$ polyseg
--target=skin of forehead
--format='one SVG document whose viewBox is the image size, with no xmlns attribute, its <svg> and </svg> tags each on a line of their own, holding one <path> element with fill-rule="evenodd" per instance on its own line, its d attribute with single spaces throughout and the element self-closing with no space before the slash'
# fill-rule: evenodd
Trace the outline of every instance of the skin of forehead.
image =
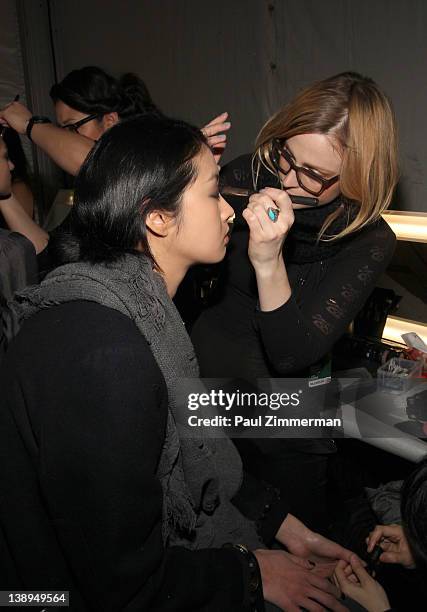
<svg viewBox="0 0 427 612">
<path fill-rule="evenodd" d="M 329 174 L 338 174 L 341 163 L 341 158 L 337 149 L 326 135 L 316 134 L 303 134 L 295 136 L 286 141 L 286 146 L 295 159 L 298 165 L 311 167 L 322 173 Z M 323 167 L 319 167 L 319 159 L 326 155 L 330 162 L 328 163 L 329 169 Z M 302 159 L 298 159 L 297 149 L 303 149 L 304 155 Z M 319 147 L 321 151 L 316 153 L 313 147 Z M 335 166 L 335 169 L 330 169 Z"/>
<path fill-rule="evenodd" d="M 63 102 L 59 100 L 55 105 L 55 112 L 57 116 L 59 123 L 64 124 L 74 123 L 83 118 L 87 116 L 79 111 L 70 107 Z"/>
</svg>

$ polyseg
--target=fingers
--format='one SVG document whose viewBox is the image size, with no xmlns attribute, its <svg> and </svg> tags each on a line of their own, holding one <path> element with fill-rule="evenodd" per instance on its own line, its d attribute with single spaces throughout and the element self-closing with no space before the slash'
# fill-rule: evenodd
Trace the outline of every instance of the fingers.
<svg viewBox="0 0 427 612">
<path fill-rule="evenodd" d="M 205 126 L 201 130 L 205 136 L 208 138 L 218 135 L 226 136 L 222 132 L 227 132 L 231 127 L 231 122 L 225 121 L 227 117 L 227 113 L 223 113 L 225 114 L 219 116 L 213 120 Z"/>
<path fill-rule="evenodd" d="M 386 563 L 397 564 L 401 562 L 401 555 L 395 552 L 385 552 L 381 554 L 380 559 L 381 562 Z"/>
<path fill-rule="evenodd" d="M 313 568 L 313 563 L 307 559 L 305 559 L 289 553 L 285 553 L 291 561 L 296 564 L 305 569 L 312 570 Z"/>
<path fill-rule="evenodd" d="M 353 571 L 351 564 L 344 562 L 343 563 L 343 570 L 342 570 L 346 579 L 353 583 L 358 584 L 359 581 Z"/>
<path fill-rule="evenodd" d="M 340 560 L 335 568 L 334 577 L 338 583 L 339 586 L 343 591 L 348 581 L 350 576 L 349 571 L 353 573 L 351 566 L 344 561 Z"/>
<path fill-rule="evenodd" d="M 335 597 L 315 588 L 310 594 L 310 598 L 316 602 L 318 602 L 316 610 L 322 610 L 326 609 L 338 612 L 346 612 L 347 608 Z"/>
<path fill-rule="evenodd" d="M 215 135 L 208 138 L 208 144 L 211 148 L 215 147 L 215 148 L 221 145 L 225 146 L 227 138 L 225 134 L 218 134 L 220 135 Z"/>
<path fill-rule="evenodd" d="M 337 565 L 337 560 L 329 563 L 317 563 L 315 567 L 311 570 L 315 573 L 320 576 L 328 578 L 332 577 L 334 573 L 336 565 Z"/>
<path fill-rule="evenodd" d="M 313 573 L 311 573 L 309 577 L 309 581 L 311 585 L 317 589 L 321 590 L 323 592 L 328 593 L 334 597 L 339 596 L 339 591 L 335 585 L 325 578 L 320 577 Z"/>
<path fill-rule="evenodd" d="M 288 232 L 294 221 L 294 215 L 292 207 L 287 205 L 286 199 L 290 201 L 286 193 L 275 189 L 273 191 L 281 193 L 284 197 L 275 194 L 275 199 L 271 198 L 266 189 L 254 194 L 250 198 L 247 207 L 253 214 L 257 216 L 259 224 L 271 240 L 278 234 L 283 234 Z M 269 218 L 268 211 L 269 207 L 278 209 L 280 213 L 275 223 Z"/>
<path fill-rule="evenodd" d="M 250 232 L 251 237 L 261 242 L 262 238 L 263 227 L 261 224 L 261 220 L 262 214 L 265 214 L 265 212 L 259 215 L 251 209 L 247 208 L 243 211 L 242 215 L 248 224 Z"/>
<path fill-rule="evenodd" d="M 397 542 L 401 539 L 402 533 L 402 528 L 398 525 L 377 525 L 373 531 L 369 535 L 367 539 L 368 547 L 367 549 L 370 554 L 376 545 L 380 543 L 383 538 L 387 538 L 391 541 Z"/>
<path fill-rule="evenodd" d="M 259 194 L 265 194 L 279 207 L 281 211 L 290 210 L 293 212 L 292 203 L 289 196 L 285 190 L 269 187 L 265 188 L 260 190 Z"/>
<path fill-rule="evenodd" d="M 231 123 L 225 120 L 228 118 L 228 113 L 224 112 L 213 119 L 205 126 L 201 130 L 207 139 L 208 144 L 213 153 L 216 163 L 219 163 L 222 155 L 227 144 L 227 135 L 223 132 L 227 132 L 231 128 Z"/>
<path fill-rule="evenodd" d="M 225 123 L 228 117 L 228 112 L 224 112 L 214 118 L 203 128 L 201 129 L 206 129 L 204 128 L 220 123 Z"/>
<path fill-rule="evenodd" d="M 306 598 L 301 601 L 301 607 L 309 612 L 324 612 L 325 608 L 319 604 L 312 600 L 308 598 Z"/>
<path fill-rule="evenodd" d="M 373 580 L 363 566 L 362 562 L 360 560 L 356 555 L 352 555 L 350 562 L 354 573 L 358 579 L 363 588 L 369 580 Z"/>
</svg>

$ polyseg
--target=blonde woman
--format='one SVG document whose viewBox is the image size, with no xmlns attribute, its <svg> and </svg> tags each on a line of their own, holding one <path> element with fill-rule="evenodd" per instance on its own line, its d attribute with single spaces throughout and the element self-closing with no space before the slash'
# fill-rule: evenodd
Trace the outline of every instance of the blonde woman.
<svg viewBox="0 0 427 612">
<path fill-rule="evenodd" d="M 236 227 L 232 237 L 225 273 L 225 288 L 218 303 L 203 313 L 194 327 L 193 337 L 203 376 L 235 377 L 249 381 L 267 377 L 322 377 L 322 362 L 363 305 L 392 256 L 396 237 L 379 215 L 389 206 L 398 177 L 395 123 L 390 103 L 372 80 L 348 71 L 321 81 L 305 89 L 267 121 L 257 139 L 255 153 L 239 157 L 223 169 L 221 182 L 235 189 L 256 191 L 248 200 L 236 197 L 231 201 L 236 211 Z M 294 512 L 312 526 L 322 528 L 328 520 L 326 508 L 326 473 L 329 455 L 337 450 L 332 440 L 243 440 L 240 447 L 247 468 L 280 487 L 291 490 Z"/>
</svg>

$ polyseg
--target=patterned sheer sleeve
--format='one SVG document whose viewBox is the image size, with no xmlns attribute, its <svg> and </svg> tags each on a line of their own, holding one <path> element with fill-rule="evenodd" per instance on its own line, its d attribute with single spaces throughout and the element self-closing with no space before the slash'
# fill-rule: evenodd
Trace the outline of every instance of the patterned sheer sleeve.
<svg viewBox="0 0 427 612">
<path fill-rule="evenodd" d="M 258 310 L 255 315 L 258 331 L 271 366 L 281 375 L 301 370 L 315 363 L 326 354 L 345 331 L 360 310 L 375 287 L 377 280 L 386 268 L 393 254 L 395 243 L 395 235 L 385 221 L 381 220 L 364 230 L 347 244 L 337 255 L 324 262 L 327 267 L 327 272 L 319 282 L 312 295 L 308 296 L 299 304 L 294 295 L 284 304 L 276 310 L 264 312 Z"/>
</svg>

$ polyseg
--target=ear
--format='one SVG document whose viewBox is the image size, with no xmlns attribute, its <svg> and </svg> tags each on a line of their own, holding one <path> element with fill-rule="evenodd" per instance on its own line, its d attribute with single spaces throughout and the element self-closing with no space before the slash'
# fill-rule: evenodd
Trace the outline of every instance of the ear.
<svg viewBox="0 0 427 612">
<path fill-rule="evenodd" d="M 175 220 L 172 216 L 168 214 L 163 211 L 154 210 L 147 215 L 146 222 L 146 226 L 149 231 L 153 234 L 159 237 L 165 238 L 169 235 L 172 228 L 175 224 Z"/>
<path fill-rule="evenodd" d="M 117 123 L 119 122 L 119 118 L 118 113 L 114 111 L 103 115 L 102 120 L 102 124 L 105 130 L 109 129 Z"/>
</svg>

